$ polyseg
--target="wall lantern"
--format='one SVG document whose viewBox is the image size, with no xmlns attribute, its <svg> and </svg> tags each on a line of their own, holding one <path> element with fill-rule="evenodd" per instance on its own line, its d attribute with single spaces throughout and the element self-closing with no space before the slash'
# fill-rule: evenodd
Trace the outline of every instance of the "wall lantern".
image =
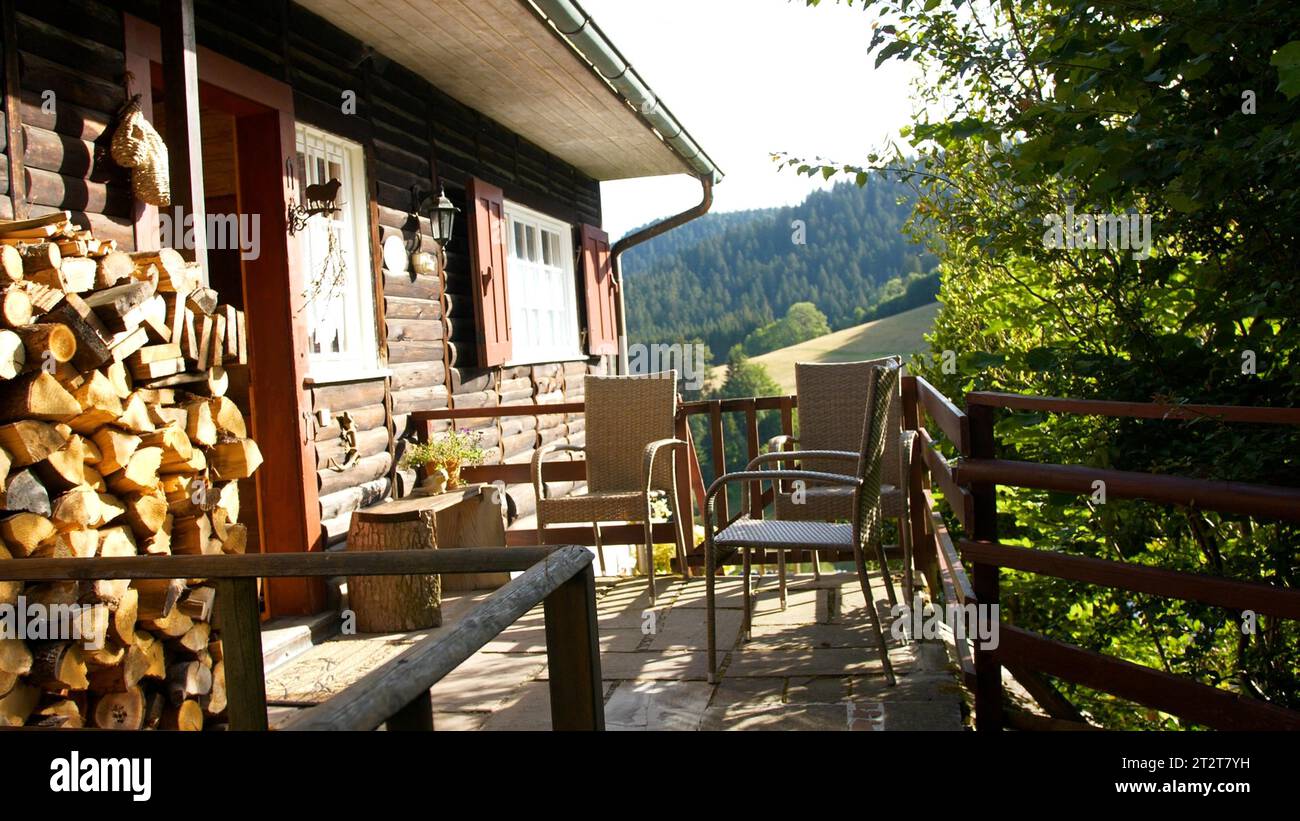
<svg viewBox="0 0 1300 821">
<path fill-rule="evenodd" d="M 445 188 L 440 187 L 439 196 L 435 201 L 432 192 L 417 191 L 413 186 L 412 191 L 414 205 L 413 213 L 426 215 L 430 220 L 434 239 L 442 250 L 451 239 L 455 216 L 460 211 L 445 194 Z"/>
</svg>

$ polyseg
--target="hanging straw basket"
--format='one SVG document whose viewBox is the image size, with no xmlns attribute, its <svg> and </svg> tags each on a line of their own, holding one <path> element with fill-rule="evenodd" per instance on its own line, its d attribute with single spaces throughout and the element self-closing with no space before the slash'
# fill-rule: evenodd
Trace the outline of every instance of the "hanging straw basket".
<svg viewBox="0 0 1300 821">
<path fill-rule="evenodd" d="M 113 159 L 120 165 L 132 169 L 132 184 L 135 197 L 146 203 L 158 206 L 170 206 L 170 193 L 168 177 L 168 157 L 165 142 L 144 116 L 137 96 L 125 107 L 119 124 L 112 138 L 111 151 Z"/>
</svg>

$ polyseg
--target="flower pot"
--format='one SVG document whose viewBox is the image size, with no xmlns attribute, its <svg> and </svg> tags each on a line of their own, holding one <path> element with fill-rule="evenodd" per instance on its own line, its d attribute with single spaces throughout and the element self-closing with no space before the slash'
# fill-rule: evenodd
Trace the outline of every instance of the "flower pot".
<svg viewBox="0 0 1300 821">
<path fill-rule="evenodd" d="M 442 468 L 431 468 L 426 465 L 419 468 L 419 474 L 421 478 L 421 488 L 430 493 L 442 493 L 449 488 L 450 478 L 446 470 Z"/>
<path fill-rule="evenodd" d="M 452 465 L 448 463 L 443 469 L 448 475 L 447 489 L 456 489 L 462 486 L 464 483 L 461 477 L 461 464 Z"/>
</svg>

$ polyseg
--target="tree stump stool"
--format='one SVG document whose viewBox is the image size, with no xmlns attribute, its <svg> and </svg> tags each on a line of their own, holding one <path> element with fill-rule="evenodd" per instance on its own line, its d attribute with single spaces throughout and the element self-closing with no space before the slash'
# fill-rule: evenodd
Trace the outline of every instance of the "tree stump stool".
<svg viewBox="0 0 1300 821">
<path fill-rule="evenodd" d="M 439 575 L 431 574 L 396 576 L 349 576 L 348 581 L 348 603 L 355 616 L 355 627 L 360 632 L 372 633 L 409 631 L 441 626 L 441 592 Z M 353 513 L 348 535 L 347 551 L 362 551 L 436 549 L 435 513 L 431 510 L 417 510 L 396 514 L 360 510 Z"/>
<path fill-rule="evenodd" d="M 495 499 L 492 486 L 474 485 L 435 495 L 418 495 L 353 512 L 349 529 L 347 551 L 411 550 L 494 545 L 504 546 L 505 538 L 500 502 Z M 441 589 L 465 589 L 469 587 L 496 587 L 510 579 L 507 574 L 462 574 L 449 576 L 446 586 L 438 575 L 348 577 L 348 599 L 358 632 L 403 632 L 441 626 Z"/>
</svg>

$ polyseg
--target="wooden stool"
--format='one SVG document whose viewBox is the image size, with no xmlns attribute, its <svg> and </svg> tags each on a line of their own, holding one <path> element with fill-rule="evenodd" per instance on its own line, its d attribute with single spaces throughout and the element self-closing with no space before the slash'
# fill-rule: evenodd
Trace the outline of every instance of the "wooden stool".
<svg viewBox="0 0 1300 821">
<path fill-rule="evenodd" d="M 500 502 L 491 485 L 472 485 L 436 495 L 418 495 L 353 512 L 346 546 L 349 551 L 407 550 L 502 545 L 506 542 Z M 355 614 L 358 632 L 401 632 L 441 626 L 441 590 L 495 588 L 509 581 L 509 574 L 450 575 L 445 583 L 438 575 L 348 577 L 348 606 Z"/>
</svg>

